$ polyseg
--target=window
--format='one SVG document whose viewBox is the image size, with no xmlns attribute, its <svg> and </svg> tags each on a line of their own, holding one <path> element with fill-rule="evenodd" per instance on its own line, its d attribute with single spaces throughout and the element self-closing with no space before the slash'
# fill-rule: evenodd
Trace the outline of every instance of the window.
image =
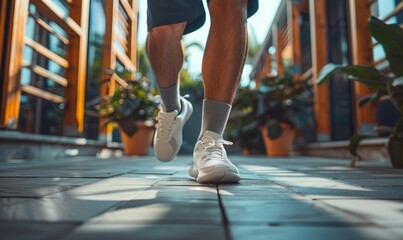
<svg viewBox="0 0 403 240">
<path fill-rule="evenodd" d="M 105 12 L 104 5 L 105 7 L 105 0 L 92 0 L 90 7 L 89 32 L 88 43 L 88 60 L 87 71 L 86 94 L 86 103 L 84 125 L 84 137 L 91 139 L 97 139 L 99 131 L 99 118 L 95 106 L 98 102 L 97 100 L 100 96 L 100 83 L 103 77 L 103 73 L 106 69 L 102 69 L 103 61 L 103 52 L 106 23 Z"/>
<path fill-rule="evenodd" d="M 352 98 L 352 85 L 351 81 L 341 74 L 336 74 L 329 80 L 330 109 L 332 136 L 332 141 L 345 140 L 350 138 L 354 131 L 353 110 L 354 106 Z M 340 1 L 326 0 L 327 14 L 328 61 L 337 64 L 347 64 L 350 62 L 349 57 L 350 56 L 347 20 L 347 10 L 346 1 Z"/>
<path fill-rule="evenodd" d="M 26 26 L 25 38 L 26 46 L 25 44 L 23 55 L 24 62 L 20 81 L 22 88 L 22 93 L 20 103 L 20 107 L 19 130 L 26 132 L 56 135 L 62 135 L 62 114 L 64 107 L 64 88 L 67 83 L 64 78 L 66 73 L 65 66 L 62 66 L 67 54 L 67 48 L 65 43 L 68 42 L 68 37 L 66 32 L 54 22 L 49 20 L 39 12 L 35 5 L 30 4 L 28 18 Z M 49 56 L 54 55 L 54 57 Z"/>
</svg>

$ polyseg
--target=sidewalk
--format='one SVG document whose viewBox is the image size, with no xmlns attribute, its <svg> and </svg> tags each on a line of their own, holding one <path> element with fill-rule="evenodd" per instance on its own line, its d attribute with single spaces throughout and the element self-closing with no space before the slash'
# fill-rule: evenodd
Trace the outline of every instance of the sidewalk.
<svg viewBox="0 0 403 240">
<path fill-rule="evenodd" d="M 191 160 L 191 156 L 183 156 L 170 163 L 159 163 L 152 157 L 125 159 L 106 159 L 84 158 L 63 160 L 59 159 L 30 163 L 16 161 L 12 163 L 0 163 L 0 239 L 63 239 L 67 240 L 86 239 L 108 240 L 141 239 L 266 239 L 275 240 L 306 239 L 314 240 L 403 239 L 403 171 L 393 169 L 378 163 L 360 162 L 357 169 L 349 169 L 348 161 L 303 157 L 269 159 L 264 157 L 233 157 L 244 179 L 239 185 L 200 185 L 188 177 L 187 170 Z"/>
</svg>

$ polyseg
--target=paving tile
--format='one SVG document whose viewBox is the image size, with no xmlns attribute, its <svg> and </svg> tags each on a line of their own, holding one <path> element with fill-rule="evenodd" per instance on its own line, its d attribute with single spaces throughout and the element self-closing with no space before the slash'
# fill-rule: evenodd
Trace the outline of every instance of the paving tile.
<svg viewBox="0 0 403 240">
<path fill-rule="evenodd" d="M 340 179 L 339 181 L 358 186 L 367 187 L 371 188 L 372 187 L 403 187 L 403 176 L 402 174 L 402 178 L 390 178 L 384 179 L 380 178 L 362 179 Z"/>
<path fill-rule="evenodd" d="M 267 226 L 230 226 L 232 239 L 237 240 L 249 239 L 252 240 L 288 240 L 293 239 L 335 240 L 343 239 L 344 240 L 390 240 L 403 239 L 397 233 L 392 233 L 389 229 L 370 227 L 323 227 L 301 226 L 281 226 L 277 227 Z"/>
<path fill-rule="evenodd" d="M 0 198 L 0 207 L 6 206 L 19 202 L 25 201 L 29 199 L 30 198 Z"/>
<path fill-rule="evenodd" d="M 125 175 L 120 175 L 116 177 L 99 181 L 97 185 L 108 186 L 150 186 L 166 178 L 166 176 L 160 175 L 157 177 L 159 175 L 146 175 L 142 176 L 129 174 L 123 174 Z"/>
<path fill-rule="evenodd" d="M 168 206 L 177 207 L 194 207 L 209 208 L 218 207 L 219 203 L 218 199 L 211 199 L 207 200 L 199 199 L 190 199 L 170 198 L 162 198 L 158 199 L 135 199 L 128 201 L 116 208 L 117 209 L 131 208 L 142 207 L 147 205 L 158 204 L 163 204 Z"/>
<path fill-rule="evenodd" d="M 73 171 L 53 170 L 43 170 L 31 169 L 29 170 L 20 170 L 4 172 L 0 172 L 0 177 L 49 177 L 72 178 L 107 178 L 125 173 L 126 172 L 120 171 L 107 171 L 109 170 L 102 171 L 98 170 L 90 171 L 85 171 L 81 170 Z"/>
<path fill-rule="evenodd" d="M 19 178 L 19 180 L 15 184 L 19 185 L 19 184 L 40 185 L 49 185 L 68 186 L 80 186 L 95 182 L 99 180 L 100 179 L 94 178 L 61 178 L 57 177 L 53 178 L 46 178 L 40 177 L 42 178 Z"/>
<path fill-rule="evenodd" d="M 0 184 L 0 197 L 42 197 L 50 194 L 59 192 L 64 191 L 70 188 L 69 186 L 65 186 L 43 185 L 34 185 L 24 184 L 12 185 L 8 184 L 6 185 L 2 184 L 1 186 Z"/>
<path fill-rule="evenodd" d="M 156 174 L 167 175 L 171 175 L 177 172 L 176 170 L 172 170 L 156 169 L 138 169 L 134 170 L 127 173 L 142 174 L 153 174 L 158 175 Z"/>
<path fill-rule="evenodd" d="M 41 199 L 32 199 L 6 206 L 0 207 L 0 221 L 27 221 L 34 222 L 38 221 L 57 222 L 82 222 L 98 215 L 104 212 L 119 203 L 119 201 L 107 201 L 95 200 L 93 201 L 77 199 L 59 199 L 43 198 Z"/>
<path fill-rule="evenodd" d="M 48 239 L 48 225 L 67 223 L 85 223 L 75 230 L 67 239 L 224 239 L 224 231 L 216 185 L 201 185 L 188 176 L 187 170 L 192 160 L 191 156 L 181 156 L 169 163 L 159 163 L 154 156 L 119 159 L 100 159 L 90 158 L 49 160 L 39 163 L 10 164 L 0 163 L 0 197 L 2 192 L 7 195 L 0 199 L 0 224 L 27 224 L 27 234 L 34 239 Z M 358 168 L 352 169 L 348 167 L 348 161 L 329 159 L 304 157 L 274 158 L 233 156 L 232 160 L 239 166 L 243 179 L 239 184 L 219 184 L 218 188 L 230 225 L 233 239 L 397 239 L 403 239 L 403 215 L 402 205 L 403 197 L 403 171 L 396 170 L 379 163 L 361 162 Z M 69 232 L 74 225 L 67 224 L 64 233 Z M 57 240 L 65 234 L 58 233 Z"/>
<path fill-rule="evenodd" d="M 315 202 L 300 202 L 296 201 L 292 202 L 279 202 L 257 201 L 252 201 L 249 203 L 242 204 L 242 201 L 238 201 L 239 204 L 233 203 L 236 201 L 225 201 L 225 199 L 223 204 L 228 218 L 231 224 L 243 224 L 247 223 L 274 224 L 282 223 L 305 224 L 311 225 L 327 223 L 330 225 L 333 224 L 371 224 L 370 222 L 358 217 L 355 217 L 339 211 L 334 210 L 330 208 L 319 207 Z"/>
<path fill-rule="evenodd" d="M 86 240 L 90 239 L 105 240 L 115 239 L 124 240 L 132 240 L 134 239 L 139 240 L 163 240 L 167 239 L 172 240 L 205 240 L 207 239 L 222 240 L 226 239 L 223 228 L 218 225 L 184 224 L 86 224 L 75 231 L 62 240 Z"/>
<path fill-rule="evenodd" d="M 97 183 L 75 188 L 69 191 L 65 191 L 60 193 L 52 194 L 45 197 L 48 198 L 67 198 L 87 200 L 98 201 L 127 201 L 133 199 L 145 190 L 149 188 L 149 186 L 127 185 L 117 185 L 119 184 L 111 185 L 97 185 L 101 182 L 97 182 Z"/>
<path fill-rule="evenodd" d="M 403 200 L 398 201 L 388 200 L 364 199 L 340 199 L 336 200 L 320 200 L 328 205 L 342 210 L 356 215 L 369 220 L 376 223 L 380 225 L 391 227 L 401 227 L 403 230 Z"/>
<path fill-rule="evenodd" d="M 28 223 L 12 222 L 8 223 L 0 222 L 0 228 L 1 238 L 7 240 L 33 240 L 54 239 L 58 239 L 58 238 L 77 226 L 73 224 L 51 224 L 47 223 L 46 225 L 42 223 Z"/>
<path fill-rule="evenodd" d="M 283 200 L 292 199 L 294 198 L 293 194 L 286 189 L 280 186 L 274 184 L 263 186 L 251 186 L 239 184 L 235 185 L 220 185 L 219 190 L 220 188 L 220 194 L 222 199 L 227 200 L 274 200 L 272 199 Z"/>
<path fill-rule="evenodd" d="M 215 224 L 220 225 L 222 221 L 221 218 L 221 211 L 218 204 L 212 206 L 208 204 L 194 203 L 191 204 L 187 203 L 180 204 L 164 203 L 150 203 L 139 206 L 126 205 L 107 212 L 91 220 L 91 223 L 108 223 L 112 224 L 129 223 L 135 223 L 139 224 L 146 223 L 158 223 L 183 224 L 196 223 Z"/>
<path fill-rule="evenodd" d="M 296 193 L 304 195 L 313 199 L 358 199 L 367 199 L 365 198 L 372 199 L 403 199 L 403 191 L 387 191 L 383 189 L 378 191 L 371 188 L 366 188 L 361 190 L 357 189 L 356 190 L 348 189 L 334 189 L 324 188 L 316 187 L 318 188 L 306 187 L 291 187 L 291 190 Z"/>
<path fill-rule="evenodd" d="M 0 177 L 0 185 L 10 184 L 13 183 L 13 184 L 16 183 L 21 182 L 21 178 L 12 178 Z"/>
<path fill-rule="evenodd" d="M 200 186 L 200 184 L 194 180 L 189 179 L 185 180 L 180 178 L 168 178 L 165 180 L 161 181 L 156 184 L 156 186 Z"/>
<path fill-rule="evenodd" d="M 137 199 L 185 199 L 189 200 L 193 199 L 208 200 L 213 200 L 218 199 L 217 191 L 215 186 L 211 187 L 207 186 L 168 186 L 170 187 L 164 186 L 155 186 L 144 191 L 142 192 L 135 198 Z"/>
</svg>

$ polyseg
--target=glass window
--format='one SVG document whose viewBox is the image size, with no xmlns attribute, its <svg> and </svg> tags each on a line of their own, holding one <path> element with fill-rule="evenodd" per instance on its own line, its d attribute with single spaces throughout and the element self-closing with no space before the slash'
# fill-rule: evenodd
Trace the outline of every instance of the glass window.
<svg viewBox="0 0 403 240">
<path fill-rule="evenodd" d="M 342 74 L 336 74 L 329 80 L 330 111 L 332 138 L 335 141 L 349 139 L 354 132 L 353 105 L 351 81 Z M 350 55 L 348 45 L 349 47 L 349 40 L 347 22 L 347 10 L 346 1 L 342 1 L 326 0 L 327 14 L 328 61 L 337 64 L 347 64 L 350 62 L 349 57 Z"/>
<path fill-rule="evenodd" d="M 310 25 L 309 12 L 307 13 L 301 13 L 300 22 L 301 43 L 301 51 L 302 55 L 301 64 L 301 72 L 304 73 L 312 67 L 311 46 Z"/>
<path fill-rule="evenodd" d="M 53 103 L 36 96 L 32 96 L 24 92 L 22 92 L 19 125 L 19 129 L 26 132 L 35 133 L 57 135 L 62 134 L 62 115 L 64 104 Z M 61 27 L 45 18 L 34 4 L 30 4 L 29 9 L 30 15 L 27 20 L 25 36 L 31 39 L 46 48 L 64 58 L 67 56 L 67 47 L 60 38 L 68 39 L 68 35 Z M 32 71 L 32 67 L 40 67 L 60 76 L 65 77 L 66 71 L 63 67 L 44 56 L 30 47 L 25 45 L 23 55 L 24 60 L 29 66 L 24 67 L 21 72 L 21 85 L 29 85 L 40 89 L 52 94 L 64 97 L 64 87 L 50 79 L 44 77 Z M 47 24 L 58 36 L 51 32 L 49 32 L 49 28 L 42 25 Z M 64 1 L 55 1 L 57 5 Z M 38 20 L 44 22 L 39 25 Z"/>
<path fill-rule="evenodd" d="M 52 135 L 62 135 L 62 124 L 63 105 L 54 103 L 22 92 L 20 105 L 19 128 L 20 131 L 31 133 L 38 133 Z"/>
<path fill-rule="evenodd" d="M 99 131 L 99 120 L 95 106 L 100 96 L 100 85 L 105 69 L 102 69 L 103 65 L 103 55 L 104 39 L 106 27 L 106 22 L 104 4 L 104 0 L 91 0 L 90 5 L 89 33 L 88 40 L 88 56 L 87 71 L 85 115 L 84 124 L 84 137 L 91 139 L 97 139 Z"/>
<path fill-rule="evenodd" d="M 55 4 L 64 14 L 69 15 L 70 7 L 66 0 L 53 0 L 53 1 Z"/>
<path fill-rule="evenodd" d="M 371 8 L 371 14 L 376 17 L 382 20 L 383 20 L 389 16 L 394 10 L 398 4 L 402 2 L 403 0 L 376 0 L 372 3 Z M 373 51 L 374 61 L 377 61 L 382 59 L 386 56 L 381 46 L 379 45 L 378 45 L 373 48 Z M 403 22 L 403 13 L 401 10 L 397 15 L 390 18 L 385 22 L 391 24 L 393 23 L 400 24 L 402 24 Z M 377 41 L 374 39 L 371 40 L 374 44 Z"/>
</svg>

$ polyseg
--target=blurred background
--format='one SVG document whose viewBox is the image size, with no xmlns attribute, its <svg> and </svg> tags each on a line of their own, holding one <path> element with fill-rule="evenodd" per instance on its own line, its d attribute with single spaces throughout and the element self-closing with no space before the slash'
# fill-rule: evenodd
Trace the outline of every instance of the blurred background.
<svg viewBox="0 0 403 240">
<path fill-rule="evenodd" d="M 44 151 L 55 156 L 88 155 L 98 154 L 101 148 L 116 151 L 122 148 L 118 124 L 105 126 L 108 121 L 100 113 L 102 106 L 110 112 L 121 114 L 119 104 L 127 100 L 120 98 L 105 105 L 104 100 L 113 98 L 118 89 L 131 88 L 130 80 L 142 81 L 147 94 L 155 95 L 155 81 L 145 53 L 147 4 L 145 0 L 17 0 L 1 2 L 0 9 L 0 87 L 0 140 L 2 144 L 0 150 L 4 159 L 40 156 Z M 385 74 L 392 74 L 382 47 L 371 36 L 368 25 L 368 18 L 373 15 L 386 23 L 401 25 L 403 21 L 402 0 L 260 0 L 260 10 L 248 20 L 249 40 L 249 52 L 242 76 L 240 93 L 237 97 L 225 136 L 236 143 L 230 152 L 248 154 L 267 154 L 261 126 L 267 124 L 276 124 L 261 116 L 253 115 L 263 111 L 268 112 L 267 106 L 278 102 L 277 110 L 281 107 L 280 120 L 289 124 L 295 131 L 292 141 L 293 149 L 286 154 L 296 154 L 340 157 L 347 156 L 348 139 L 357 132 L 367 132 L 377 125 L 394 126 L 401 115 L 387 97 L 361 108 L 356 101 L 375 91 L 340 74 L 333 75 L 327 84 L 317 86 L 316 81 L 322 67 L 329 63 L 342 64 L 356 64 L 374 66 Z M 187 56 L 181 74 L 181 94 L 188 94 L 196 109 L 195 113 L 184 131 L 185 140 L 181 153 L 186 154 L 191 153 L 200 129 L 201 104 L 203 97 L 201 66 L 203 51 L 208 34 L 209 20 L 200 30 L 183 37 Z M 375 152 L 384 152 L 385 135 L 374 133 L 370 136 L 373 140 L 364 156 L 368 158 L 388 158 Z M 257 102 L 255 97 L 272 91 L 275 87 L 276 97 L 266 95 Z M 130 70 L 129 76 L 120 74 Z M 141 109 L 141 116 L 147 110 Z"/>
</svg>

